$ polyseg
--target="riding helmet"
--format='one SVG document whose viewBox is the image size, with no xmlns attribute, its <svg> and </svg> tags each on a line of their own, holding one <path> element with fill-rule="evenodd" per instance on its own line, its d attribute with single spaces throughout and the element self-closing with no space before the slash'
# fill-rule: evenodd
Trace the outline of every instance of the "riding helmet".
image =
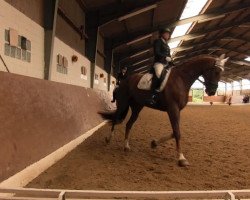
<svg viewBox="0 0 250 200">
<path fill-rule="evenodd" d="M 168 28 L 160 28 L 159 33 L 159 34 L 163 35 L 161 34 L 167 33 L 165 32 L 171 33 L 171 30 Z"/>
</svg>

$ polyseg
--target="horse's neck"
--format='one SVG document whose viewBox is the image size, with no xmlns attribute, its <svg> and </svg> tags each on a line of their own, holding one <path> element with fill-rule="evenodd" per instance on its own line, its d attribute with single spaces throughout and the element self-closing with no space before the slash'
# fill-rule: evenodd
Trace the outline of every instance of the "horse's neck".
<svg viewBox="0 0 250 200">
<path fill-rule="evenodd" d="M 191 65 L 193 66 L 186 67 L 182 67 L 180 70 L 181 77 L 183 77 L 182 79 L 187 90 L 188 91 L 189 91 L 194 82 L 200 77 L 198 76 L 201 76 L 203 71 L 203 67 L 198 65 Z"/>
</svg>

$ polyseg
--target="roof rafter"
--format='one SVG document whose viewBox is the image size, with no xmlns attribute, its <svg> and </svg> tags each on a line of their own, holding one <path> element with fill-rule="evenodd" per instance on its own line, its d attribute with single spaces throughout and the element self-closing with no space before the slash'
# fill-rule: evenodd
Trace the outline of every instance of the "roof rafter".
<svg viewBox="0 0 250 200">
<path fill-rule="evenodd" d="M 117 2 L 108 4 L 103 6 L 92 9 L 92 11 L 99 11 L 100 17 L 100 21 L 99 26 L 103 26 L 106 24 L 108 24 L 114 21 L 121 21 L 127 17 L 133 16 L 149 10 L 152 9 L 153 9 L 158 5 L 156 4 L 162 0 L 148 0 L 146 1 L 137 1 L 133 3 L 133 7 L 123 5 L 120 1 L 120 3 Z"/>
<path fill-rule="evenodd" d="M 232 49 L 228 47 L 212 46 L 206 46 L 206 48 L 197 49 L 194 51 L 190 51 L 192 52 L 185 53 L 185 55 L 189 54 L 193 54 L 197 52 L 200 52 L 210 50 L 215 51 L 220 50 L 224 50 L 233 52 L 237 53 L 241 55 L 243 55 L 247 57 L 250 57 L 250 54 L 246 54 L 246 53 L 242 51 L 243 52 L 238 51 L 234 49 Z M 176 60 L 177 60 L 183 56 L 181 54 L 180 56 L 176 56 L 175 59 Z M 248 62 L 243 62 L 246 63 Z"/>
<path fill-rule="evenodd" d="M 209 39 L 205 40 L 195 43 L 193 43 L 189 45 L 180 46 L 175 48 L 173 48 L 170 50 L 181 52 L 179 51 L 184 51 L 193 49 L 194 47 L 198 45 L 202 45 L 207 44 L 211 42 L 215 42 L 221 40 L 229 40 L 234 41 L 232 40 L 237 40 L 245 42 L 250 42 L 250 41 L 244 40 L 246 39 L 238 38 L 230 35 L 228 36 L 222 36 L 218 38 L 213 39 Z M 141 47 L 130 52 L 126 54 L 126 52 L 117 57 L 119 57 L 121 63 L 126 61 L 132 58 L 132 55 L 134 58 L 136 54 L 140 54 L 140 55 L 146 52 L 148 52 L 154 47 L 152 46 L 154 45 L 150 44 L 141 48 Z M 250 55 L 245 54 L 245 52 L 239 52 L 232 49 L 222 47 L 216 47 L 218 51 L 218 49 L 223 49 L 236 52 L 236 53 L 243 54 L 246 56 L 250 56 Z M 183 57 L 185 57 L 181 55 L 176 58 Z M 198 51 L 200 51 L 199 48 Z"/>
<path fill-rule="evenodd" d="M 222 9 L 217 9 L 208 14 L 204 14 L 193 17 L 188 18 L 183 20 L 179 20 L 172 23 L 166 23 L 155 26 L 146 30 L 137 32 L 130 34 L 130 36 L 126 38 L 122 37 L 118 37 L 118 39 L 114 39 L 113 44 L 113 48 L 114 48 L 127 43 L 133 40 L 138 39 L 146 35 L 156 32 L 159 28 L 159 26 L 168 26 L 173 27 L 191 22 L 196 21 L 198 21 L 202 19 L 207 19 L 218 15 L 225 14 L 226 14 L 239 11 L 243 9 L 250 8 L 250 3 L 245 3 L 225 9 L 221 10 Z M 242 23 L 237 22 L 230 24 L 223 25 L 218 27 L 214 27 L 210 29 L 193 34 L 190 34 L 174 38 L 173 38 L 168 42 L 172 42 L 180 40 L 186 40 L 201 37 L 208 31 L 212 32 L 212 31 L 229 28 L 234 26 L 238 26 L 243 24 L 244 23 L 249 22 L 249 20 L 245 20 L 241 22 Z"/>
</svg>

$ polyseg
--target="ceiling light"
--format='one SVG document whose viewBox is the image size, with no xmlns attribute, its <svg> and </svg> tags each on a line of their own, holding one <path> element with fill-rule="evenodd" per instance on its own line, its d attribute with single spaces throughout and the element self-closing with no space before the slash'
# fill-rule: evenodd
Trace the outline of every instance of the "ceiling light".
<svg viewBox="0 0 250 200">
<path fill-rule="evenodd" d="M 179 20 L 189 18 L 197 15 L 200 13 L 206 4 L 208 0 L 198 0 L 200 1 L 194 0 L 188 0 L 182 14 Z M 176 27 L 175 28 L 171 36 L 171 38 L 173 38 L 185 35 L 191 26 L 192 25 L 192 21 L 191 23 L 184 24 Z M 176 47 L 179 46 L 180 42 L 179 40 L 178 43 Z"/>
<path fill-rule="evenodd" d="M 208 0 L 188 0 L 188 1 L 180 18 L 180 19 L 184 19 L 198 15 L 201 11 L 204 6 L 206 5 L 207 1 Z"/>
</svg>

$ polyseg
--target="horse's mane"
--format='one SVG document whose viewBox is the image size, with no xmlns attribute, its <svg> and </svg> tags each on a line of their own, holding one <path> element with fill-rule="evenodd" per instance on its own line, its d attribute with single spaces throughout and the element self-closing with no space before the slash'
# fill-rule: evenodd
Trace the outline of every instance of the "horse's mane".
<svg viewBox="0 0 250 200">
<path fill-rule="evenodd" d="M 178 63 L 176 64 L 177 68 L 179 66 L 184 66 L 191 65 L 198 60 L 202 60 L 203 59 L 205 60 L 210 59 L 214 59 L 212 60 L 216 59 L 216 57 L 211 55 L 203 54 L 201 55 L 199 55 L 188 59 L 183 62 Z"/>
</svg>

